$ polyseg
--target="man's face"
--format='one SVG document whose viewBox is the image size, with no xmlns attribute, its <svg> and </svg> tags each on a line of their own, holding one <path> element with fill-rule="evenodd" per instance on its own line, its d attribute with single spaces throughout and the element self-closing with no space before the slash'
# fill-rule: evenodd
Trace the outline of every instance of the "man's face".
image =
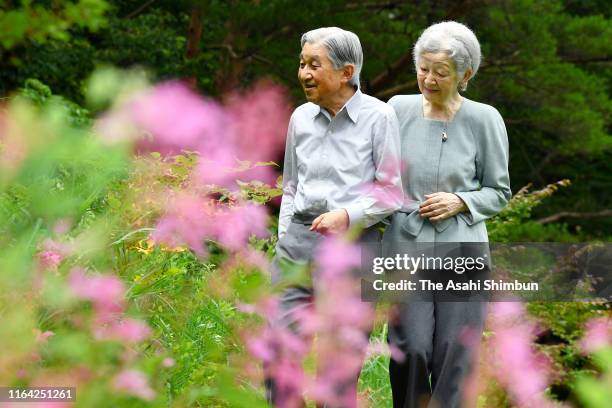
<svg viewBox="0 0 612 408">
<path fill-rule="evenodd" d="M 328 53 L 324 46 L 316 44 L 305 43 L 300 54 L 300 61 L 298 73 L 298 78 L 304 90 L 306 98 L 308 101 L 324 107 L 330 106 L 334 98 L 340 91 L 346 79 L 343 80 L 343 69 L 335 69 L 328 56 Z"/>
</svg>

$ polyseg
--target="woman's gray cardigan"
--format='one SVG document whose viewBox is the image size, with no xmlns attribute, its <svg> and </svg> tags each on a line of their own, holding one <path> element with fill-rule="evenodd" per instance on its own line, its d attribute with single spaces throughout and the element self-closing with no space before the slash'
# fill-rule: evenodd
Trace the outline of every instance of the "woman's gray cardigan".
<svg viewBox="0 0 612 408">
<path fill-rule="evenodd" d="M 406 199 L 402 210 L 393 215 L 391 225 L 385 233 L 385 240 L 420 242 L 489 242 L 484 220 L 497 214 L 506 204 L 511 196 L 508 163 L 509 154 L 507 134 L 503 120 L 498 111 L 493 107 L 464 98 L 460 108 L 451 122 L 426 119 L 423 115 L 423 96 L 419 95 L 394 96 L 388 103 L 395 109 L 400 125 L 402 172 L 402 181 Z M 457 194 L 465 203 L 469 210 L 437 223 L 419 217 L 418 205 L 425 200 L 425 193 L 446 192 Z M 443 140 L 443 133 L 447 134 L 447 140 Z"/>
</svg>

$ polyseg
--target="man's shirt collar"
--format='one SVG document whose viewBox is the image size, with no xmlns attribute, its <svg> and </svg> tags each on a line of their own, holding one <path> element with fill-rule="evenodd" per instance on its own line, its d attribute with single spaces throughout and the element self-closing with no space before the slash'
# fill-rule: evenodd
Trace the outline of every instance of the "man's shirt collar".
<svg viewBox="0 0 612 408">
<path fill-rule="evenodd" d="M 350 119 L 355 123 L 357 123 L 359 113 L 361 106 L 362 100 L 362 92 L 358 88 L 354 95 L 350 98 L 336 115 L 337 117 L 345 109 Z M 325 114 L 331 121 L 331 115 L 325 109 L 318 105 L 314 112 L 313 118 L 321 114 Z"/>
</svg>

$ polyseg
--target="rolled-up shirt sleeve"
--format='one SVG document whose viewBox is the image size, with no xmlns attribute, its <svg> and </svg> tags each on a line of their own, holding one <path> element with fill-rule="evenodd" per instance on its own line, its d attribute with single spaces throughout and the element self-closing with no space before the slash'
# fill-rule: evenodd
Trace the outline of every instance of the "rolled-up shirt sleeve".
<svg viewBox="0 0 612 408">
<path fill-rule="evenodd" d="M 285 234 L 294 213 L 294 202 L 298 181 L 297 160 L 296 153 L 294 117 L 292 116 L 289 123 L 288 128 L 285 151 L 283 173 L 283 191 L 279 217 L 278 234 L 279 240 Z"/>
<path fill-rule="evenodd" d="M 477 141 L 476 174 L 481 188 L 475 191 L 459 192 L 454 193 L 462 199 L 470 212 L 461 214 L 470 226 L 493 216 L 503 209 L 511 197 L 510 180 L 508 168 L 509 150 L 507 132 L 502 117 L 495 109 L 491 108 L 490 114 L 484 116 L 481 125 L 472 129 Z"/>
<path fill-rule="evenodd" d="M 403 199 L 403 193 L 401 179 L 399 125 L 394 111 L 390 107 L 382 112 L 379 120 L 375 123 L 372 139 L 372 158 L 375 169 L 375 177 L 371 184 L 366 186 L 362 195 L 359 200 L 345 207 L 349 217 L 349 225 L 358 223 L 366 227 L 373 225 L 400 209 Z"/>
</svg>

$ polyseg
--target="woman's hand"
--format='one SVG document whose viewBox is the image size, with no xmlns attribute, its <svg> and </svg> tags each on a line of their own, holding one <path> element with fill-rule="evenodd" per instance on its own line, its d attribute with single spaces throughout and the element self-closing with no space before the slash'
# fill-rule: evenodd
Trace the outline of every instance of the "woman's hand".
<svg viewBox="0 0 612 408">
<path fill-rule="evenodd" d="M 435 193 L 425 195 L 426 201 L 420 204 L 419 212 L 421 217 L 425 218 L 429 218 L 430 221 L 440 221 L 453 216 L 461 212 L 468 210 L 468 208 L 460 197 L 454 194 L 445 192 L 437 192 Z"/>
</svg>

